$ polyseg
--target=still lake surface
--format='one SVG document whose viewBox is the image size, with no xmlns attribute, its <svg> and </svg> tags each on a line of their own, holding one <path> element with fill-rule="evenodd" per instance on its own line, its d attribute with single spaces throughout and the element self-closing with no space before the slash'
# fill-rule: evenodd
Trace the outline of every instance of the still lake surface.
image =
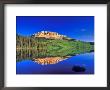
<svg viewBox="0 0 110 90">
<path fill-rule="evenodd" d="M 52 57 L 40 58 L 32 60 L 28 59 L 30 60 L 26 59 L 22 60 L 23 61 L 16 62 L 16 74 L 94 74 L 94 52 L 89 52 L 91 53 L 87 53 L 74 56 L 64 57 L 66 58 L 58 57 Z M 77 66 L 84 67 L 85 70 L 83 71 L 78 71 L 78 72 L 74 70 L 73 71 L 73 67 L 74 67 Z M 47 61 L 44 60 L 46 59 Z"/>
</svg>

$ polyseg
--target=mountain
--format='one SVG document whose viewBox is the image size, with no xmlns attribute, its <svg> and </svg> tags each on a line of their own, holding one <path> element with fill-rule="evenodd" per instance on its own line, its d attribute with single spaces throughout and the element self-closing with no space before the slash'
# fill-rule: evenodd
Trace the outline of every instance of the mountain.
<svg viewBox="0 0 110 90">
<path fill-rule="evenodd" d="M 69 39 L 67 40 L 72 39 L 67 37 L 67 36 L 59 34 L 60 33 L 55 32 L 45 31 L 40 31 L 42 32 L 38 32 L 32 35 L 32 37 L 37 37 L 49 39 Z"/>
<path fill-rule="evenodd" d="M 73 39 L 66 37 L 68 36 L 61 35 L 55 32 L 51 32 L 43 31 L 32 35 L 32 37 L 28 36 L 24 36 L 17 34 L 16 37 L 16 47 L 17 51 L 20 51 L 17 54 L 17 60 L 22 57 L 26 57 L 27 58 L 28 53 L 29 55 L 28 59 L 36 58 L 38 59 L 39 57 L 39 61 L 37 62 L 41 63 L 42 61 L 43 65 L 45 61 L 43 61 L 42 57 L 58 57 L 71 56 L 76 55 L 87 52 L 91 52 L 94 51 L 94 42 L 86 42 Z M 48 63 L 55 63 L 56 61 L 56 59 L 60 60 L 60 58 L 58 58 L 54 59 L 54 62 L 52 62 L 49 60 L 53 58 L 47 58 Z M 27 51 L 24 53 L 23 51 L 23 54 L 20 54 L 22 50 Z M 47 62 L 46 63 L 47 65 Z"/>
</svg>

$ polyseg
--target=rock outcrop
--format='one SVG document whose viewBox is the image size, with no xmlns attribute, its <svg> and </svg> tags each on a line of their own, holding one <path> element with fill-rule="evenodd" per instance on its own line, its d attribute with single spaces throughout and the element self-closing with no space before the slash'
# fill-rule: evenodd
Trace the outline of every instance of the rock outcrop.
<svg viewBox="0 0 110 90">
<path fill-rule="evenodd" d="M 33 37 L 40 37 L 50 39 L 62 39 L 67 36 L 63 35 L 61 35 L 55 32 L 44 31 L 40 31 L 42 32 L 39 32 L 35 34 L 33 34 Z"/>
</svg>

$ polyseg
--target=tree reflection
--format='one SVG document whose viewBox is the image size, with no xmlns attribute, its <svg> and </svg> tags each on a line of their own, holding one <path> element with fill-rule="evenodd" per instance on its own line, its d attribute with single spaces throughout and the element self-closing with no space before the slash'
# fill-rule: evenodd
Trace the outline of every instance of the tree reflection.
<svg viewBox="0 0 110 90">
<path fill-rule="evenodd" d="M 75 51 L 70 49 L 71 50 L 65 50 L 61 49 L 56 51 L 55 50 L 49 51 L 45 49 L 17 49 L 16 52 L 16 61 L 18 62 L 24 60 L 31 60 L 37 63 L 42 65 L 55 64 L 64 60 L 65 60 L 70 57 L 73 56 L 88 52 L 92 52 L 90 51 L 85 51 L 77 50 L 77 52 L 73 52 Z"/>
</svg>

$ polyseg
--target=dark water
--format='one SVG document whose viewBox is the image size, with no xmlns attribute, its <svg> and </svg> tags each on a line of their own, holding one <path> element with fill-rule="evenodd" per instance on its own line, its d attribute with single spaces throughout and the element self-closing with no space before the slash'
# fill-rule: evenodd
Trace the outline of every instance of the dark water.
<svg viewBox="0 0 110 90">
<path fill-rule="evenodd" d="M 27 59 L 25 60 L 20 61 L 16 63 L 16 74 L 94 74 L 94 52 L 90 52 L 92 53 L 87 53 L 74 56 L 58 57 L 51 57 L 39 58 L 35 58 L 32 60 Z"/>
</svg>

